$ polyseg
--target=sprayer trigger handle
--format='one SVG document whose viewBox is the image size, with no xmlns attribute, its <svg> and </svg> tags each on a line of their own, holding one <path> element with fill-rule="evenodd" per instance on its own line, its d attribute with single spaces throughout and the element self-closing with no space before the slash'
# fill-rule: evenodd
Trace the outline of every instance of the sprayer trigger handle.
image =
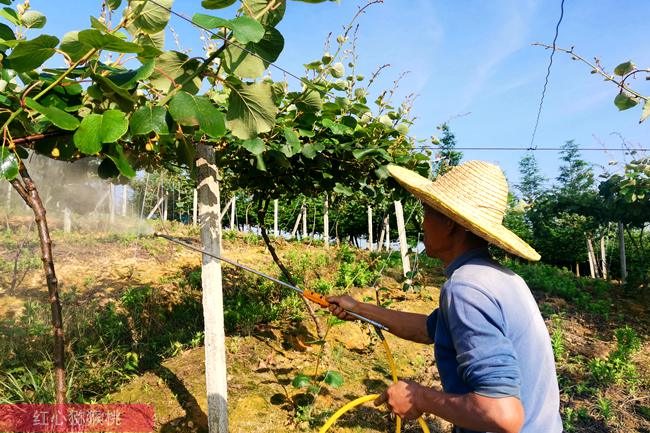
<svg viewBox="0 0 650 433">
<path fill-rule="evenodd" d="M 309 290 L 305 290 L 303 294 L 306 298 L 318 304 L 323 307 L 328 307 L 330 304 L 323 295 L 320 294 Z"/>
</svg>

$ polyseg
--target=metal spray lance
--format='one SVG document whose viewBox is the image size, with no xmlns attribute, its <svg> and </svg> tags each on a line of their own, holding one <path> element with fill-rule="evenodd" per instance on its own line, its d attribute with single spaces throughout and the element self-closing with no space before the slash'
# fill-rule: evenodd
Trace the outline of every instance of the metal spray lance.
<svg viewBox="0 0 650 433">
<path fill-rule="evenodd" d="M 306 289 L 304 290 L 251 268 L 224 257 L 221 257 L 178 239 L 155 231 L 154 236 L 163 238 L 167 240 L 203 254 L 207 255 L 216 259 L 234 266 L 262 277 L 295 291 L 305 298 L 323 307 L 328 307 L 330 304 L 323 295 Z M 353 312 L 345 310 L 347 314 L 388 332 L 388 328 L 380 323 Z"/>
</svg>

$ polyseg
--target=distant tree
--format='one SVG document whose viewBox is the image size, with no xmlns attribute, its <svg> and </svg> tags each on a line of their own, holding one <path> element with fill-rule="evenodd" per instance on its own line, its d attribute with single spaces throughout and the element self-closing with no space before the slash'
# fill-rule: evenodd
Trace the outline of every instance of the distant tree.
<svg viewBox="0 0 650 433">
<path fill-rule="evenodd" d="M 442 138 L 432 137 L 432 143 L 435 145 L 440 145 L 440 149 L 436 154 L 436 161 L 433 167 L 432 174 L 436 177 L 443 175 L 453 167 L 459 165 L 460 162 L 463 156 L 462 152 L 455 150 L 456 146 L 456 138 L 454 133 L 450 129 L 447 123 L 444 123 L 437 127 L 442 133 Z"/>
<path fill-rule="evenodd" d="M 521 198 L 529 205 L 533 203 L 543 192 L 543 185 L 546 180 L 540 173 L 539 166 L 535 157 L 534 153 L 530 152 L 523 156 L 519 162 L 519 171 L 521 178 L 520 183 L 516 185 L 517 190 L 521 193 Z"/>
<path fill-rule="evenodd" d="M 587 191 L 594 186 L 594 176 L 592 167 L 585 161 L 581 157 L 578 144 L 574 140 L 570 140 L 563 144 L 560 159 L 565 163 L 559 167 L 559 174 L 556 180 L 559 184 L 559 193 L 572 195 L 578 193 L 582 193 Z"/>
</svg>

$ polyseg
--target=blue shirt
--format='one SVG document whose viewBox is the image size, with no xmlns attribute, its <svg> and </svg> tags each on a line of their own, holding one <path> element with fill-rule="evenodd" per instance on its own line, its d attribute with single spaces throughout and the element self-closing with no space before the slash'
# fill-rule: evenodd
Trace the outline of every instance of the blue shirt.
<svg viewBox="0 0 650 433">
<path fill-rule="evenodd" d="M 562 433 L 562 423 L 559 411 L 559 394 L 554 359 L 549 335 L 536 303 L 527 285 L 518 275 L 494 262 L 490 257 L 487 249 L 470 250 L 452 262 L 445 271 L 448 280 L 443 286 L 440 296 L 440 306 L 428 318 L 427 325 L 429 336 L 434 342 L 434 352 L 444 391 L 449 393 L 462 394 L 473 392 L 483 396 L 496 397 L 514 396 L 520 399 L 525 412 L 525 421 L 520 433 Z M 461 428 L 458 432 L 471 432 Z"/>
</svg>

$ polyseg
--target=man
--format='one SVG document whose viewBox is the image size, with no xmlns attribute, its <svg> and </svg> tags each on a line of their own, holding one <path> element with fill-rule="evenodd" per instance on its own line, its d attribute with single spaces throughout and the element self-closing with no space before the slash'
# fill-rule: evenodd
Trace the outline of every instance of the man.
<svg viewBox="0 0 650 433">
<path fill-rule="evenodd" d="M 342 319 L 353 319 L 345 310 L 357 313 L 384 324 L 395 335 L 416 342 L 435 345 L 434 352 L 443 387 L 441 391 L 410 381 L 401 381 L 392 385 L 374 402 L 378 405 L 386 402 L 394 413 L 405 419 L 414 419 L 426 412 L 443 418 L 456 425 L 454 432 L 557 433 L 563 431 L 559 410 L 559 393 L 550 338 L 536 303 L 524 281 L 517 275 L 492 260 L 487 250 L 488 242 L 527 260 L 539 260 L 540 254 L 501 224 L 507 204 L 508 186 L 502 171 L 494 165 L 479 161 L 470 161 L 453 169 L 433 182 L 409 170 L 395 166 L 388 167 L 391 175 L 407 190 L 421 200 L 425 209 L 423 225 L 426 255 L 439 258 L 445 263 L 447 280 L 441 290 L 439 308 L 429 315 L 395 311 L 357 301 L 349 296 L 329 297 L 331 313 Z"/>
</svg>

